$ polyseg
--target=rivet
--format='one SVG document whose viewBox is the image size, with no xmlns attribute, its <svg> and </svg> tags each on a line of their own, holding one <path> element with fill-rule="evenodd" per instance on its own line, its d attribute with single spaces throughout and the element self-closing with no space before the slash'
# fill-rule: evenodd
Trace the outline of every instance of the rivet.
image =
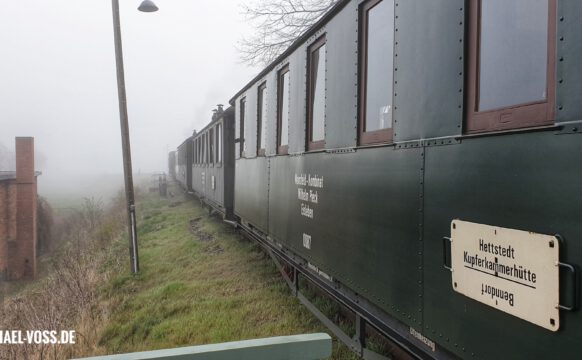
<svg viewBox="0 0 582 360">
<path fill-rule="evenodd" d="M 564 37 L 562 35 L 559 39 L 560 41 L 564 41 Z"/>
<path fill-rule="evenodd" d="M 559 20 L 562 22 L 564 21 L 564 17 L 562 15 Z"/>
</svg>

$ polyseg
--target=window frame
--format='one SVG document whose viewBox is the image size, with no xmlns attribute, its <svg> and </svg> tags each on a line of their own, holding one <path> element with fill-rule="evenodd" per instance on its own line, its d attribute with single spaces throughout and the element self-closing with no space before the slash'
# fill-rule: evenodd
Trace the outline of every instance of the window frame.
<svg viewBox="0 0 582 360">
<path fill-rule="evenodd" d="M 261 144 L 262 132 L 262 126 L 264 121 L 266 121 L 265 116 L 267 114 L 263 114 L 263 104 L 266 100 L 264 95 L 263 97 L 263 89 L 266 96 L 267 82 L 263 81 L 257 88 L 257 139 L 256 143 L 257 151 L 257 156 L 265 156 L 266 144 Z"/>
<path fill-rule="evenodd" d="M 469 18 L 468 73 L 466 108 L 466 130 L 468 134 L 541 126 L 553 125 L 555 117 L 556 77 L 556 34 L 557 0 L 548 0 L 548 15 L 547 56 L 546 96 L 545 100 L 531 102 L 482 111 L 478 111 L 480 80 L 480 68 L 481 28 L 482 20 L 481 16 L 482 0 L 474 0 L 469 2 Z"/>
<path fill-rule="evenodd" d="M 287 63 L 278 71 L 277 76 L 278 81 L 277 88 L 277 150 L 277 154 L 282 155 L 288 154 L 288 144 L 284 145 L 281 145 L 282 137 L 282 127 L 283 111 L 282 107 L 283 101 L 283 96 L 289 96 L 289 94 L 283 94 L 284 88 L 284 76 L 290 73 L 289 63 Z M 289 80 L 290 82 L 290 75 Z M 288 105 L 289 108 L 289 102 Z"/>
<path fill-rule="evenodd" d="M 244 129 L 246 113 L 246 97 L 247 96 L 243 97 L 239 100 L 239 156 L 241 157 L 245 157 L 244 146 L 245 144 Z"/>
<path fill-rule="evenodd" d="M 381 129 L 370 131 L 365 131 L 367 113 L 366 108 L 367 102 L 368 56 L 368 17 L 369 11 L 384 0 L 369 0 L 360 4 L 360 12 L 359 16 L 360 30 L 358 35 L 360 47 L 359 52 L 359 104 L 358 102 L 359 110 L 359 145 L 366 145 L 382 143 L 391 143 L 393 140 L 393 120 L 391 116 L 392 124 L 390 128 Z M 392 99 L 392 108 L 393 106 L 393 90 L 391 95 Z M 394 66 L 392 64 L 392 72 Z"/>
<path fill-rule="evenodd" d="M 325 149 L 325 131 L 323 140 L 312 141 L 313 131 L 313 104 L 314 88 L 316 80 L 314 74 L 315 70 L 313 64 L 313 59 L 314 53 L 327 43 L 326 34 L 323 34 L 308 47 L 307 54 L 307 107 L 307 128 L 306 135 L 307 151 L 318 150 Z M 325 114 L 324 116 L 324 129 L 325 127 Z"/>
</svg>

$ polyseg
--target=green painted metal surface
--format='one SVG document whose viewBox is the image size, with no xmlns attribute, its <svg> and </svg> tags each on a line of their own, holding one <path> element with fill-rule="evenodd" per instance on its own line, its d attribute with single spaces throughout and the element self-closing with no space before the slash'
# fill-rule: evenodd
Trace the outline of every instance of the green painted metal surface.
<svg viewBox="0 0 582 360">
<path fill-rule="evenodd" d="M 305 151 L 306 101 L 306 46 L 302 45 L 289 58 L 290 78 L 289 120 L 289 153 L 296 153 Z"/>
<path fill-rule="evenodd" d="M 561 330 L 553 333 L 460 295 L 452 290 L 450 273 L 443 268 L 442 237 L 450 235 L 450 221 L 455 218 L 511 228 L 564 236 L 561 261 L 582 265 L 582 229 L 579 224 L 582 211 L 582 164 L 582 135 L 557 135 L 557 130 L 492 134 L 475 137 L 463 137 L 463 114 L 466 14 L 464 0 L 396 0 L 395 50 L 394 125 L 396 143 L 447 136 L 459 136 L 451 145 L 395 149 L 391 147 L 350 149 L 345 153 L 322 152 L 236 161 L 236 206 L 238 215 L 264 232 L 271 239 L 282 244 L 401 321 L 444 348 L 463 358 L 575 358 L 582 345 L 582 318 L 579 312 L 561 312 Z M 326 149 L 355 147 L 357 99 L 355 88 L 357 53 L 357 6 L 362 1 L 353 1 L 319 30 L 327 33 L 329 55 L 327 70 Z M 558 0 L 556 123 L 582 120 L 582 26 L 577 15 L 582 13 L 582 2 L 575 0 Z M 290 56 L 291 82 L 289 152 L 298 153 L 305 151 L 305 71 L 306 47 L 303 43 Z M 301 215 L 301 203 L 295 174 L 323 176 L 325 185 L 317 191 L 319 202 L 310 204 L 314 219 Z M 569 305 L 573 290 L 568 275 L 561 276 L 561 296 Z M 256 104 L 248 104 L 247 123 L 256 123 Z M 256 129 L 251 125 L 246 133 L 253 147 L 256 142 Z M 303 244 L 308 234 L 310 249 Z M 256 86 L 246 92 L 256 94 Z"/>
<path fill-rule="evenodd" d="M 464 0 L 438 0 L 424 1 L 396 0 L 395 19 L 394 120 L 394 140 L 401 141 L 461 134 L 462 126 L 464 43 Z"/>
<path fill-rule="evenodd" d="M 582 23 L 580 20 L 580 14 L 582 14 L 582 2 L 578 0 L 558 0 L 557 43 L 557 91 L 556 106 L 557 120 L 560 122 L 567 121 L 582 120 L 582 71 L 580 66 L 580 62 L 582 57 Z"/>
<path fill-rule="evenodd" d="M 553 358 L 577 358 L 582 345 L 582 319 L 579 313 L 561 312 L 561 329 L 554 333 L 453 292 L 450 272 L 442 267 L 442 238 L 450 235 L 450 221 L 457 218 L 473 222 L 548 234 L 560 234 L 565 240 L 560 261 L 580 263 L 582 251 L 580 216 L 582 212 L 582 190 L 580 183 L 582 176 L 582 135 L 558 135 L 553 131 L 546 131 L 467 139 L 458 145 L 431 147 L 426 150 L 425 197 L 424 317 L 424 334 L 461 356 L 489 359 L 502 357 L 514 359 Z M 571 304 L 572 286 L 562 275 L 561 293 L 563 301 Z"/>
<path fill-rule="evenodd" d="M 252 159 L 241 159 L 236 161 L 235 170 L 235 202 L 234 206 L 236 215 L 249 222 L 264 233 L 268 232 L 268 218 L 269 214 L 268 209 L 269 173 L 269 158 L 263 157 L 259 157 Z"/>
<path fill-rule="evenodd" d="M 340 154 L 318 153 L 295 157 L 278 157 L 271 160 L 271 177 L 269 189 L 269 234 L 274 240 L 279 241 L 316 265 L 323 271 L 339 280 L 406 323 L 415 324 L 421 320 L 421 306 L 418 283 L 421 279 L 418 229 L 421 156 L 419 148 L 397 151 L 390 147 L 357 150 L 357 152 Z M 323 179 L 323 188 L 296 185 L 295 176 L 316 176 Z M 317 203 L 299 200 L 299 188 L 317 193 Z M 313 218 L 301 214 L 301 205 L 308 206 L 313 210 Z M 311 238 L 311 249 L 306 248 L 303 243 L 304 235 Z"/>
<path fill-rule="evenodd" d="M 322 359 L 331 356 L 332 342 L 330 335 L 323 333 L 312 334 L 287 336 L 205 345 L 159 350 L 115 355 L 84 358 L 88 360 L 144 360 L 148 359 L 181 360 L 306 360 Z"/>
<path fill-rule="evenodd" d="M 267 122 L 267 134 L 265 148 L 266 155 L 273 155 L 277 153 L 276 145 L 277 137 L 277 107 L 278 85 L 278 68 L 276 68 L 266 76 L 267 86 L 267 112 L 266 117 L 262 120 Z"/>
<path fill-rule="evenodd" d="M 358 68 L 358 3 L 352 1 L 327 24 L 325 30 L 327 34 L 326 39 L 326 115 L 325 138 L 326 148 L 337 148 L 352 147 L 357 145 L 357 120 Z"/>
</svg>

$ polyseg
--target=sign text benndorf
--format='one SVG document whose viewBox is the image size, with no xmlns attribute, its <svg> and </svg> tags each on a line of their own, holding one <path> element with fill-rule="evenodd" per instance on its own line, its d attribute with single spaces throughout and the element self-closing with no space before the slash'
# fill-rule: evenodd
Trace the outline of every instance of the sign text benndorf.
<svg viewBox="0 0 582 360">
<path fill-rule="evenodd" d="M 557 331 L 559 327 L 559 267 L 559 242 L 556 237 L 524 231 L 479 224 L 454 219 L 451 224 L 451 260 L 453 289 L 466 296 L 550 330 Z"/>
</svg>

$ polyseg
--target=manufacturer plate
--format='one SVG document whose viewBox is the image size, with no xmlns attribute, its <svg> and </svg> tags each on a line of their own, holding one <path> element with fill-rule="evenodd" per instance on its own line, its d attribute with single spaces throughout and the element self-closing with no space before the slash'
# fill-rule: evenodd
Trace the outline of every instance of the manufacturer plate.
<svg viewBox="0 0 582 360">
<path fill-rule="evenodd" d="M 457 220 L 451 222 L 451 251 L 452 285 L 454 290 L 466 296 L 505 312 L 555 332 L 559 329 L 559 242 L 557 237 L 524 231 L 480 224 Z"/>
</svg>

